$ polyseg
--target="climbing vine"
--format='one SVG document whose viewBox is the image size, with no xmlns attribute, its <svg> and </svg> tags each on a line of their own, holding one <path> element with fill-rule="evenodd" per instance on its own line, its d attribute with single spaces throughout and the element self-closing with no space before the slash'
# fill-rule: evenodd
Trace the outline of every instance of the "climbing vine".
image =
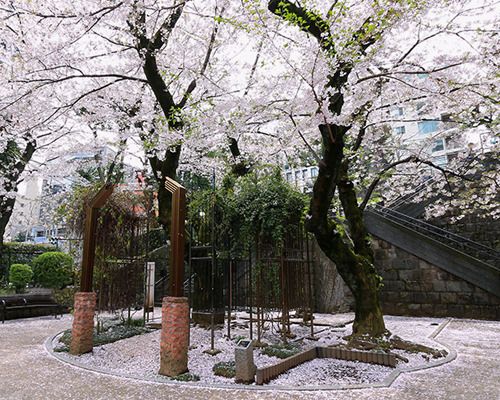
<svg viewBox="0 0 500 400">
<path fill-rule="evenodd" d="M 249 243 L 253 242 L 258 238 L 263 242 L 272 242 L 280 246 L 287 232 L 291 226 L 295 227 L 301 223 L 305 214 L 307 203 L 307 197 L 290 186 L 283 178 L 280 170 L 275 170 L 271 174 L 260 171 L 252 172 L 246 176 L 237 178 L 232 175 L 226 176 L 221 186 L 217 189 L 200 191 L 192 194 L 190 200 L 188 216 L 193 226 L 197 227 L 202 224 L 201 217 L 205 217 L 207 212 L 215 211 L 215 220 L 216 238 L 220 241 L 228 241 L 234 254 L 241 254 L 247 248 Z"/>
</svg>

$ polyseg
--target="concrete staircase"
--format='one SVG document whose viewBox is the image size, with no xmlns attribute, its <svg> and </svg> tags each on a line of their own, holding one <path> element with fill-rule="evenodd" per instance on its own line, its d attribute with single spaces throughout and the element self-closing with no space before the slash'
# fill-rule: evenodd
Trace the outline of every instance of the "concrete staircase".
<svg viewBox="0 0 500 400">
<path fill-rule="evenodd" d="M 500 253 L 493 249 L 437 227 L 393 209 L 378 206 L 365 210 L 365 222 L 369 233 L 396 246 L 490 293 L 500 297 Z"/>
</svg>

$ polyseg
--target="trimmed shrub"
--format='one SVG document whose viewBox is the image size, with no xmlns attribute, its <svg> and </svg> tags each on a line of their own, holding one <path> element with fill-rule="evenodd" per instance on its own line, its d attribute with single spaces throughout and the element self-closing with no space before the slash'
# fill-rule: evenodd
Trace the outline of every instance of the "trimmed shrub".
<svg viewBox="0 0 500 400">
<path fill-rule="evenodd" d="M 25 264 L 12 264 L 9 271 L 9 281 L 11 285 L 15 287 L 16 293 L 22 293 L 26 286 L 31 281 L 33 277 L 33 273 L 32 269 L 29 265 Z"/>
<path fill-rule="evenodd" d="M 47 252 L 35 258 L 32 263 L 35 283 L 43 287 L 57 289 L 61 289 L 73 282 L 73 260 L 71 256 L 61 252 Z"/>
<path fill-rule="evenodd" d="M 226 362 L 219 362 L 214 365 L 212 369 L 214 373 L 214 375 L 220 376 L 228 378 L 234 378 L 236 375 L 236 371 L 235 367 L 236 365 L 235 361 L 230 361 Z"/>
</svg>

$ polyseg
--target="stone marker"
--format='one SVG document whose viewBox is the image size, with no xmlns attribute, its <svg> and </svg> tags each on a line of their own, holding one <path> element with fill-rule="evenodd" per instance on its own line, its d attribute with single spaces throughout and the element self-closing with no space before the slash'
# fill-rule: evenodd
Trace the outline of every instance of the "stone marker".
<svg viewBox="0 0 500 400">
<path fill-rule="evenodd" d="M 235 371 L 236 369 L 235 382 L 238 383 L 242 383 L 249 384 L 254 382 L 256 369 L 253 356 L 253 345 L 251 340 L 243 339 L 238 342 L 236 349 L 235 350 Z"/>
</svg>

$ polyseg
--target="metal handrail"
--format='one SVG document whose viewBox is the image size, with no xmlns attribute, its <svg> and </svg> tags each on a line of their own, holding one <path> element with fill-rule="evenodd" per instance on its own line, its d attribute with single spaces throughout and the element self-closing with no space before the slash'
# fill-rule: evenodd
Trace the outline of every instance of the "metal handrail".
<svg viewBox="0 0 500 400">
<path fill-rule="evenodd" d="M 464 250 L 468 249 L 474 251 L 472 252 L 485 255 L 491 259 L 500 260 L 500 253 L 494 249 L 457 234 L 448 231 L 423 221 L 391 209 L 376 205 L 376 206 L 369 209 L 377 214 L 401 223 L 416 231 L 424 231 L 440 237 L 440 238 L 456 244 Z"/>
<path fill-rule="evenodd" d="M 431 178 L 427 180 L 421 184 L 416 187 L 412 192 L 397 198 L 386 206 L 393 209 L 398 208 L 403 204 L 408 202 L 416 196 L 418 195 L 421 190 L 429 185 L 434 183 L 436 182 L 436 178 L 435 177 L 431 177 Z"/>
</svg>

